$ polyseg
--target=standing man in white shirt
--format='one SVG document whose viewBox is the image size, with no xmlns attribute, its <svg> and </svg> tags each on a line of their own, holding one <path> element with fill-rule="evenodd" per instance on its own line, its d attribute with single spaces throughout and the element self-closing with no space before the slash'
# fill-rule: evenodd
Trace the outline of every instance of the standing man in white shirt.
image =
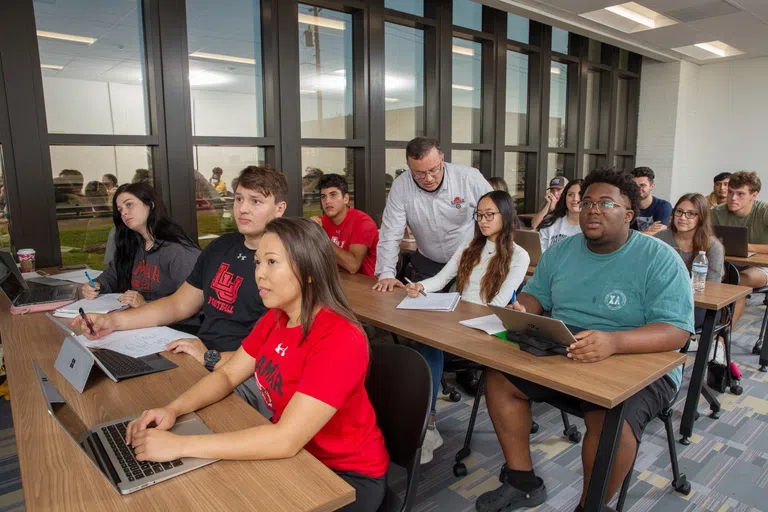
<svg viewBox="0 0 768 512">
<path fill-rule="evenodd" d="M 404 172 L 393 181 L 384 211 L 377 249 L 376 275 L 379 280 L 373 288 L 384 293 L 405 285 L 396 278 L 396 268 L 400 251 L 400 244 L 407 224 L 411 229 L 416 240 L 417 250 L 411 258 L 411 271 L 408 277 L 415 283 L 437 275 L 465 240 L 473 236 L 474 228 L 473 216 L 481 196 L 493 189 L 478 169 L 446 162 L 437 139 L 418 137 L 409 142 L 406 149 L 406 161 L 410 172 Z M 417 343 L 418 349 L 430 367 L 434 390 L 439 387 L 443 369 L 443 351 Z M 436 398 L 435 393 L 432 405 L 432 414 L 423 446 L 422 463 L 430 462 L 434 449 L 442 445 L 442 439 L 435 428 L 434 417 Z"/>
</svg>

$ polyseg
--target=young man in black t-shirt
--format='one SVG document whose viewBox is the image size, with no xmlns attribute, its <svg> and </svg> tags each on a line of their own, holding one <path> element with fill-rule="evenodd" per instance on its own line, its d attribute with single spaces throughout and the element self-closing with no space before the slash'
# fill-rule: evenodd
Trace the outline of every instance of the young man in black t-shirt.
<svg viewBox="0 0 768 512">
<path fill-rule="evenodd" d="M 223 235 L 210 244 L 200 255 L 194 268 L 184 284 L 173 294 L 140 307 L 105 315 L 89 315 L 94 327 L 95 338 L 102 337 L 114 331 L 176 324 L 202 311 L 204 317 L 197 338 L 184 338 L 170 343 L 166 350 L 190 355 L 211 371 L 230 358 L 266 310 L 261 300 L 255 280 L 255 251 L 267 222 L 285 213 L 288 185 L 284 174 L 274 169 L 249 166 L 238 177 L 234 200 L 233 215 L 239 232 Z M 248 390 L 247 381 L 235 391 L 254 406 L 258 396 L 254 388 Z M 72 324 L 79 324 L 86 334 L 88 330 L 79 317 Z"/>
</svg>

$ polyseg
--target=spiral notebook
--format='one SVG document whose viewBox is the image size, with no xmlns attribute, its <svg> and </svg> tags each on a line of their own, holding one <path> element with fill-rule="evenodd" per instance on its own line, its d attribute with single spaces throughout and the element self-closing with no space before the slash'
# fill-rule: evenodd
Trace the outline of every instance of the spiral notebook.
<svg viewBox="0 0 768 512">
<path fill-rule="evenodd" d="M 454 311 L 461 297 L 459 293 L 454 292 L 452 293 L 429 293 L 425 298 L 422 294 L 418 298 L 405 297 L 402 302 L 398 304 L 397 309 L 420 310 L 448 312 Z"/>
</svg>

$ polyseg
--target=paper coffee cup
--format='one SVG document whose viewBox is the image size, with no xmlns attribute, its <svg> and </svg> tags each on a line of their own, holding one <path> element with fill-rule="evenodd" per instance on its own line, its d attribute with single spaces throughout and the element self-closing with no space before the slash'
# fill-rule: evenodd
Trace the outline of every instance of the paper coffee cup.
<svg viewBox="0 0 768 512">
<path fill-rule="evenodd" d="M 19 258 L 20 268 L 22 273 L 31 272 L 35 272 L 35 257 L 36 253 L 34 249 L 21 249 L 17 251 L 18 260 Z"/>
</svg>

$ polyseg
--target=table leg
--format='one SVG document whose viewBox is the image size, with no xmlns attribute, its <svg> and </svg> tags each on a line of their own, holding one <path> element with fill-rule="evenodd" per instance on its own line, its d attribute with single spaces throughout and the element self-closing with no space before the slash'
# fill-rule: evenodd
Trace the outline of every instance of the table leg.
<svg viewBox="0 0 768 512">
<path fill-rule="evenodd" d="M 765 329 L 765 333 L 762 342 L 762 348 L 760 353 L 759 362 L 760 367 L 759 370 L 760 372 L 764 372 L 768 371 L 768 329 Z M 768 308 L 768 304 L 766 307 Z"/>
<path fill-rule="evenodd" d="M 680 427 L 680 433 L 682 437 L 680 442 L 685 445 L 690 444 L 690 438 L 693 432 L 693 427 L 697 410 L 698 401 L 701 394 L 704 378 L 706 373 L 708 356 L 714 341 L 714 330 L 717 311 L 707 309 L 706 312 L 701 337 L 700 335 L 692 376 L 690 382 Z"/>
<path fill-rule="evenodd" d="M 596 456 L 584 506 L 584 512 L 598 512 L 602 511 L 611 472 L 624 421 L 624 401 L 613 409 L 607 410 Z"/>
</svg>

